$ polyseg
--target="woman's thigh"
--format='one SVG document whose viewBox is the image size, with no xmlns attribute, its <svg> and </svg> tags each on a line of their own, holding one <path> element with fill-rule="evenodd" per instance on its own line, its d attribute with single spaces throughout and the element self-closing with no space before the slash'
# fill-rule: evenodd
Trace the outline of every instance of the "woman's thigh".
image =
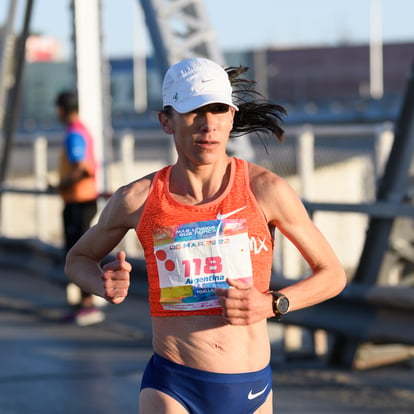
<svg viewBox="0 0 414 414">
<path fill-rule="evenodd" d="M 156 413 L 163 414 L 188 414 L 187 410 L 175 399 L 165 393 L 155 389 L 151 388 L 146 388 L 141 391 L 139 399 L 139 407 L 138 414 L 152 414 Z"/>
<path fill-rule="evenodd" d="M 273 392 L 271 391 L 268 395 L 265 401 L 255 412 L 255 414 L 272 414 L 273 412 Z"/>
</svg>

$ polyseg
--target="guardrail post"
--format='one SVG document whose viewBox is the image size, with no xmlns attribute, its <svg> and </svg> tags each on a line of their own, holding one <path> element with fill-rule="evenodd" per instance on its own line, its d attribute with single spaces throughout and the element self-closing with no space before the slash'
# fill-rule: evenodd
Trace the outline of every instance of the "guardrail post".
<svg viewBox="0 0 414 414">
<path fill-rule="evenodd" d="M 310 125 L 305 125 L 302 129 L 297 137 L 297 150 L 296 155 L 297 169 L 301 186 L 301 197 L 306 200 L 310 200 L 313 196 L 314 180 L 313 181 L 314 173 L 314 144 L 315 138 L 312 126 Z"/>
<path fill-rule="evenodd" d="M 314 170 L 315 166 L 314 155 L 315 134 L 312 125 L 306 124 L 300 129 L 296 139 L 296 156 L 297 172 L 300 184 L 300 195 L 303 200 L 311 200 L 314 195 Z M 289 326 L 286 332 L 286 344 L 287 348 L 297 349 L 306 354 L 315 354 L 315 338 L 313 332 L 299 327 Z M 300 257 L 300 273 L 305 274 L 308 267 L 307 263 Z M 323 340 L 322 334 L 318 336 Z"/>
<path fill-rule="evenodd" d="M 314 168 L 315 170 L 314 153 L 315 135 L 312 126 L 308 124 L 303 126 L 296 138 L 297 143 L 296 148 L 297 148 L 296 155 L 297 169 L 300 185 L 300 197 L 304 200 L 308 201 L 312 200 L 314 193 Z M 305 263 L 302 259 L 302 274 L 305 270 Z"/>
<path fill-rule="evenodd" d="M 120 158 L 122 175 L 122 179 L 124 183 L 128 183 L 136 178 L 133 174 L 134 169 L 135 155 L 134 157 L 135 137 L 132 131 L 124 131 L 121 137 L 120 144 Z M 137 242 L 135 232 L 128 232 L 123 239 L 120 244 L 125 251 L 127 255 L 132 253 Z"/>
<path fill-rule="evenodd" d="M 43 136 L 37 136 L 34 141 L 34 152 L 35 186 L 37 190 L 47 190 L 47 173 L 48 169 L 47 164 L 47 139 Z M 36 195 L 36 220 L 37 238 L 44 241 L 46 232 L 45 226 L 47 222 L 45 219 L 45 215 L 47 214 L 46 201 L 43 195 Z"/>
<path fill-rule="evenodd" d="M 125 183 L 129 183 L 133 179 L 131 171 L 133 171 L 134 157 L 134 151 L 135 139 L 133 133 L 129 131 L 125 131 L 121 137 L 121 146 L 120 150 L 122 174 L 123 179 Z"/>
<path fill-rule="evenodd" d="M 375 172 L 375 176 L 377 180 L 380 179 L 383 173 L 393 144 L 394 138 L 394 133 L 392 128 L 392 124 L 388 122 L 380 125 L 377 127 L 375 137 L 375 160 L 374 164 Z"/>
</svg>

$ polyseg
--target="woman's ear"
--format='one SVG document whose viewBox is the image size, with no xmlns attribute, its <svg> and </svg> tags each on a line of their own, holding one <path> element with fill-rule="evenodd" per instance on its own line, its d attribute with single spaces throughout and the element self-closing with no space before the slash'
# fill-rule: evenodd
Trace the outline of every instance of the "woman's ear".
<svg viewBox="0 0 414 414">
<path fill-rule="evenodd" d="M 172 127 L 170 125 L 171 120 L 170 119 L 166 114 L 160 111 L 158 114 L 159 121 L 163 131 L 167 134 L 170 135 L 174 133 L 174 131 Z"/>
</svg>

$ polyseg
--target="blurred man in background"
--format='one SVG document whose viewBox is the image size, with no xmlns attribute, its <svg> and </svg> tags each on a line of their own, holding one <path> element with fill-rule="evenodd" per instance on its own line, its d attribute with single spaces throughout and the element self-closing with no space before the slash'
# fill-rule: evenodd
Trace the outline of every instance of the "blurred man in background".
<svg viewBox="0 0 414 414">
<path fill-rule="evenodd" d="M 88 229 L 97 211 L 97 200 L 98 196 L 96 179 L 97 165 L 94 155 L 93 140 L 88 130 L 79 118 L 79 108 L 77 95 L 69 91 L 65 91 L 58 94 L 55 101 L 58 118 L 66 127 L 59 163 L 59 184 L 57 188 L 64 202 L 63 219 L 65 242 L 65 254 Z M 93 296 L 81 291 L 80 300 L 73 310 L 64 320 L 75 322 L 79 325 L 88 325 L 101 322 L 105 319 L 104 313 L 94 305 Z M 76 288 L 74 285 L 67 288 Z"/>
</svg>

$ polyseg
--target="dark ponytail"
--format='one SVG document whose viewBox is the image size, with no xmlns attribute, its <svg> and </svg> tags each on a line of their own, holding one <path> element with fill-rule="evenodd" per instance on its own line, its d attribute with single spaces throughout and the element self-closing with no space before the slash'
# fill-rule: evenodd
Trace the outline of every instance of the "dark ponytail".
<svg viewBox="0 0 414 414">
<path fill-rule="evenodd" d="M 254 132 L 261 134 L 269 132 L 277 138 L 282 143 L 285 130 L 280 126 L 283 122 L 283 116 L 287 115 L 287 111 L 281 106 L 264 99 L 263 95 L 255 89 L 256 82 L 240 76 L 249 69 L 240 65 L 239 67 L 228 67 L 226 70 L 233 88 L 233 100 L 240 110 L 235 112 L 231 137 L 235 137 Z"/>
</svg>

